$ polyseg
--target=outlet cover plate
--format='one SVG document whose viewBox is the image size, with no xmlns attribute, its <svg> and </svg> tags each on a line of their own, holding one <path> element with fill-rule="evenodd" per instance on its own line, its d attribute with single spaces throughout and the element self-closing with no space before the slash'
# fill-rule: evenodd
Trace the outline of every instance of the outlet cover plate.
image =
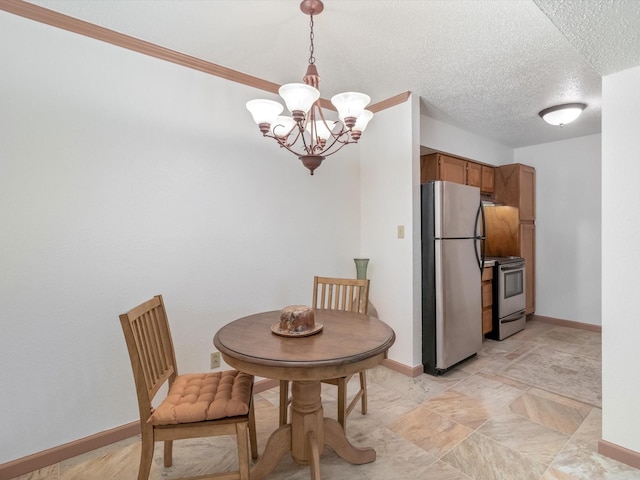
<svg viewBox="0 0 640 480">
<path fill-rule="evenodd" d="M 218 352 L 212 352 L 211 355 L 211 369 L 219 368 L 220 366 L 220 353 Z"/>
</svg>

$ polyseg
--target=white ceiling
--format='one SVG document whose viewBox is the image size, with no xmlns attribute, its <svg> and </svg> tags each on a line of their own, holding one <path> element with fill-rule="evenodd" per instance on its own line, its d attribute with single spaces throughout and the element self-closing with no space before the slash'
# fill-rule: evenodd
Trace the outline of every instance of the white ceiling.
<svg viewBox="0 0 640 480">
<path fill-rule="evenodd" d="M 321 76 L 320 90 L 324 99 L 347 89 L 368 93 L 374 104 L 407 90 L 420 95 L 422 112 L 426 114 L 515 148 L 601 132 L 601 76 L 640 65 L 640 0 L 324 0 L 325 12 L 314 17 L 316 63 Z M 309 55 L 309 18 L 299 10 L 299 0 L 33 0 L 35 4 L 279 84 L 302 81 Z M 547 125 L 536 115 L 544 108 L 569 101 L 589 104 L 583 115 L 574 123 L 561 128 Z"/>
</svg>

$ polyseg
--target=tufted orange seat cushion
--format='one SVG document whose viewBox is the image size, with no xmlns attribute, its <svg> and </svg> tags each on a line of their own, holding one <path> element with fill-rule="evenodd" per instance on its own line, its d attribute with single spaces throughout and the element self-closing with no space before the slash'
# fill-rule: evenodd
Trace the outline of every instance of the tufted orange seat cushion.
<svg viewBox="0 0 640 480">
<path fill-rule="evenodd" d="M 229 371 L 195 374 L 187 374 L 178 376 L 170 389 L 166 398 L 154 411 L 148 421 L 154 425 L 161 425 L 187 423 L 218 419 L 248 414 L 252 394 L 253 376 L 234 370 Z"/>
</svg>

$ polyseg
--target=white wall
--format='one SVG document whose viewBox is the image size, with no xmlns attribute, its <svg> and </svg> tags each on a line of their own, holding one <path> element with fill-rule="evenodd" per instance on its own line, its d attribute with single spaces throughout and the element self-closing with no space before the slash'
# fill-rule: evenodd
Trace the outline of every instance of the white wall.
<svg viewBox="0 0 640 480">
<path fill-rule="evenodd" d="M 601 163 L 600 136 L 596 135 L 522 148 L 514 150 L 498 143 L 423 115 L 420 117 L 421 129 L 421 145 L 426 147 L 490 164 L 501 165 L 517 162 L 535 167 L 537 188 L 536 211 L 536 313 L 541 315 L 592 324 L 600 325 L 601 317 L 600 202 L 600 167 Z"/>
<path fill-rule="evenodd" d="M 601 323 L 601 135 L 583 137 L 522 148 L 514 150 L 514 162 L 536 167 L 536 314 L 568 320 L 597 325 Z"/>
<path fill-rule="evenodd" d="M 41 24 L 0 12 L 0 259 L 0 384 L 0 464 L 136 420 L 138 414 L 133 379 L 117 315 L 158 293 L 164 294 L 182 372 L 207 370 L 215 330 L 238 316 L 298 303 L 311 303 L 313 274 L 355 276 L 353 258 L 360 252 L 360 175 L 358 147 L 349 147 L 325 161 L 312 178 L 297 158 L 262 138 L 243 103 L 265 93 Z M 379 268 L 374 254 L 372 270 Z"/>
<path fill-rule="evenodd" d="M 371 280 L 370 298 L 378 311 L 380 318 L 393 327 L 397 337 L 395 345 L 390 349 L 389 358 L 413 367 L 421 363 L 421 329 L 420 310 L 416 311 L 415 305 L 420 303 L 420 290 L 416 286 L 414 266 L 414 252 L 420 257 L 420 250 L 415 248 L 415 236 L 420 234 L 419 218 L 414 214 L 419 205 L 415 198 L 419 183 L 418 98 L 413 96 L 408 101 L 378 113 L 367 129 L 361 145 L 361 183 L 362 187 L 361 214 L 362 227 L 361 236 L 361 255 L 370 258 L 368 276 Z M 401 240 L 397 235 L 397 225 L 404 225 L 405 235 Z"/>
<path fill-rule="evenodd" d="M 207 369 L 212 336 L 221 325 L 238 316 L 310 300 L 313 274 L 354 276 L 354 256 L 371 257 L 372 301 L 399 336 L 389 357 L 407 365 L 420 365 L 419 202 L 419 145 L 497 165 L 515 161 L 512 149 L 419 114 L 417 98 L 377 114 L 360 144 L 327 159 L 312 178 L 294 157 L 262 139 L 243 104 L 264 93 L 0 12 L 0 217 L 4 225 L 0 232 L 0 355 L 3 389 L 0 395 L 0 463 L 136 420 L 137 412 L 132 377 L 117 315 L 156 293 L 164 293 L 182 371 Z M 603 307 L 604 439 L 639 451 L 637 432 L 638 378 L 630 378 L 628 365 L 638 364 L 638 325 L 631 313 L 637 252 L 629 247 L 637 234 L 634 175 L 639 155 L 636 131 L 626 132 L 638 123 L 638 69 L 605 78 L 603 141 L 603 233 Z M 584 166 L 568 149 L 579 149 L 589 166 L 588 183 L 594 182 L 595 136 L 520 149 L 517 160 L 536 166 L 538 178 L 538 261 L 555 236 L 540 233 L 547 221 L 542 191 L 561 191 L 559 182 L 549 183 L 547 169 L 559 167 L 549 159 L 563 157 L 568 164 Z M 538 296 L 545 315 L 562 317 L 551 299 Z M 584 309 L 583 300 L 594 284 L 584 284 L 576 295 L 575 309 Z M 595 219 L 583 212 L 585 224 L 575 225 L 576 235 Z M 405 225 L 405 239 L 396 238 L 397 225 Z M 586 192 L 571 187 L 571 201 Z M 390 130 L 398 137 L 396 143 L 385 140 Z M 41 394 L 21 395 L 15 392 L 32 392 L 36 385 Z"/>
<path fill-rule="evenodd" d="M 420 145 L 439 151 L 493 165 L 499 165 L 513 163 L 513 149 L 492 140 L 426 116 L 420 115 Z"/>
<path fill-rule="evenodd" d="M 640 67 L 603 77 L 602 164 L 602 297 L 603 408 L 602 435 L 604 440 L 640 453 L 640 371 L 637 367 L 640 363 L 640 324 L 637 307 L 638 293 L 638 272 L 640 268 L 640 250 L 637 246 L 640 235 L 640 196 L 638 192 L 638 179 L 640 175 L 640 138 L 639 134 L 640 116 Z"/>
</svg>

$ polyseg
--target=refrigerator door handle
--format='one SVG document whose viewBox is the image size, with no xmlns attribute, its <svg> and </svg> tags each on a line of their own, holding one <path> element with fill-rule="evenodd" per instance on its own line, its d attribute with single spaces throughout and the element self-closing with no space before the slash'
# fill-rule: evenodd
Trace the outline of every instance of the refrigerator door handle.
<svg viewBox="0 0 640 480">
<path fill-rule="evenodd" d="M 484 270 L 484 268 L 486 253 L 485 249 L 486 247 L 486 221 L 484 208 L 481 201 L 480 206 L 480 208 L 479 206 L 481 212 L 482 224 L 482 233 L 481 237 L 482 241 L 482 248 L 481 252 L 482 256 L 482 266 Z"/>
<path fill-rule="evenodd" d="M 478 252 L 478 241 L 480 241 L 478 237 L 477 237 L 473 239 L 474 241 L 474 252 L 477 264 L 482 274 L 484 259 L 480 257 L 480 256 Z"/>
<path fill-rule="evenodd" d="M 484 234 L 485 226 L 485 219 L 484 210 L 480 202 L 476 215 L 474 229 L 474 249 L 477 262 L 481 273 L 483 272 L 485 261 L 485 238 Z M 479 235 L 478 230 L 478 221 L 481 217 L 482 223 L 482 235 Z M 479 254 L 478 250 L 477 241 L 481 241 L 481 250 Z"/>
</svg>

